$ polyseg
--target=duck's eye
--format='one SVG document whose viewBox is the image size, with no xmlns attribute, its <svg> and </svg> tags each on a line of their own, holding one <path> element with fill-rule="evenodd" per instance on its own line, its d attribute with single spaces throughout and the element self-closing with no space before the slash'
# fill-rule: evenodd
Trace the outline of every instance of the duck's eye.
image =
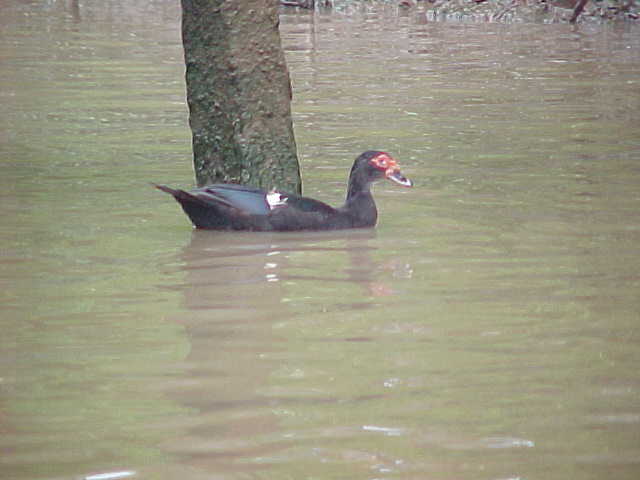
<svg viewBox="0 0 640 480">
<path fill-rule="evenodd" d="M 387 164 L 387 160 L 383 158 L 378 159 L 378 162 L 377 162 L 380 167 L 386 168 Z"/>
</svg>

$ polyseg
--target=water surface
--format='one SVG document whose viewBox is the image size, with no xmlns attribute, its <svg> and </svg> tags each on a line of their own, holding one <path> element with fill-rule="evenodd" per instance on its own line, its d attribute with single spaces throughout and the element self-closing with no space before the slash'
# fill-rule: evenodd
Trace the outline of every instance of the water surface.
<svg viewBox="0 0 640 480">
<path fill-rule="evenodd" d="M 110 473 L 112 478 L 445 479 L 636 479 L 640 470 L 640 294 L 640 36 L 633 25 L 564 25 L 431 22 L 424 13 L 371 5 L 345 12 L 282 11 L 281 29 L 294 87 L 294 122 L 307 194 L 337 205 L 343 201 L 347 172 L 355 155 L 370 148 L 389 150 L 416 184 L 412 190 L 378 184 L 379 225 L 375 230 L 285 234 L 193 232 L 176 203 L 148 186 L 150 181 L 186 186 L 193 184 L 177 6 L 173 2 L 113 1 L 74 6 L 74 2 L 5 2 L 0 17 L 0 91 L 3 113 L 0 119 L 0 272 L 3 334 L 0 338 L 0 471 L 6 479 L 75 479 Z"/>
</svg>

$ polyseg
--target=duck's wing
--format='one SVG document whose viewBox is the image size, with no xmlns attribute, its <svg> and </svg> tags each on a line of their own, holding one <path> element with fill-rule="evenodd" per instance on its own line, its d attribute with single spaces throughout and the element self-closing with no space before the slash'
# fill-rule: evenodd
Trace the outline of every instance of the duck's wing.
<svg viewBox="0 0 640 480">
<path fill-rule="evenodd" d="M 255 215 L 266 215 L 272 210 L 267 200 L 268 194 L 263 190 L 256 188 L 242 185 L 230 184 L 214 184 L 192 190 L 189 193 L 203 201 L 219 205 L 222 204 L 230 208 L 236 209 L 246 214 Z"/>
<path fill-rule="evenodd" d="M 259 230 L 284 230 L 323 229 L 329 217 L 336 216 L 337 210 L 323 202 L 310 198 L 276 191 L 268 192 L 254 187 L 232 184 L 214 184 L 188 191 L 153 184 L 159 189 L 174 196 L 195 225 L 200 228 Z"/>
<path fill-rule="evenodd" d="M 327 215 L 336 213 L 336 209 L 325 203 L 315 199 L 291 194 L 281 194 L 284 202 L 290 209 L 306 213 L 317 213 Z"/>
<path fill-rule="evenodd" d="M 260 215 L 267 215 L 272 212 L 282 212 L 286 210 L 288 215 L 295 212 L 308 213 L 316 213 L 326 215 L 336 213 L 334 208 L 323 202 L 310 198 L 284 192 L 276 191 L 267 192 L 257 188 L 242 185 L 230 184 L 217 184 L 198 189 L 189 193 L 196 193 L 201 199 L 210 199 L 240 210 L 247 214 Z"/>
</svg>

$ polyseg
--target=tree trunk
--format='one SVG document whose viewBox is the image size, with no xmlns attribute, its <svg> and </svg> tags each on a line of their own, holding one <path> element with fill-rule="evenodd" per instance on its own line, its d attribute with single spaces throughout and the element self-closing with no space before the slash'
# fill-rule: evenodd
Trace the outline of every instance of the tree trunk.
<svg viewBox="0 0 640 480">
<path fill-rule="evenodd" d="M 201 186 L 209 183 L 228 182 L 248 184 L 267 189 L 276 188 L 295 193 L 302 191 L 290 110 L 291 86 L 279 35 L 278 0 L 182 0 L 182 30 L 186 69 L 187 98 L 190 112 L 189 119 L 193 137 L 194 164 L 197 184 Z"/>
</svg>

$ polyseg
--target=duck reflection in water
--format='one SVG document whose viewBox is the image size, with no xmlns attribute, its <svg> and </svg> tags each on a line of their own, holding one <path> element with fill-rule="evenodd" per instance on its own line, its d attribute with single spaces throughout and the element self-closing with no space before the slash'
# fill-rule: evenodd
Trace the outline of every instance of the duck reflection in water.
<svg viewBox="0 0 640 480">
<path fill-rule="evenodd" d="M 180 444 L 168 448 L 188 457 L 187 464 L 210 471 L 231 472 L 234 467 L 232 450 L 242 450 L 281 430 L 281 418 L 273 411 L 294 407 L 297 401 L 310 404 L 334 401 L 324 392 L 307 392 L 297 399 L 295 389 L 282 387 L 282 379 L 304 374 L 305 362 L 295 362 L 288 356 L 297 351 L 289 342 L 300 334 L 303 341 L 325 341 L 324 337 L 314 339 L 315 326 L 319 321 L 327 328 L 339 312 L 360 311 L 377 307 L 376 297 L 394 295 L 393 289 L 377 279 L 380 273 L 396 267 L 395 263 L 384 264 L 376 258 L 376 231 L 368 229 L 335 232 L 273 233 L 214 232 L 195 230 L 179 261 L 185 274 L 185 283 L 176 287 L 184 297 L 185 310 L 177 319 L 184 327 L 191 348 L 185 360 L 185 380 L 169 394 L 185 406 L 198 412 L 197 427 L 184 429 Z M 274 456 L 296 443 L 289 445 L 286 441 L 262 443 L 261 455 Z M 365 336 L 331 337 L 337 342 L 370 341 Z M 251 415 L 233 416 L 238 411 L 252 411 Z M 360 295 L 344 295 L 354 289 L 363 291 Z M 399 266 L 400 275 L 406 275 L 407 269 Z"/>
</svg>

